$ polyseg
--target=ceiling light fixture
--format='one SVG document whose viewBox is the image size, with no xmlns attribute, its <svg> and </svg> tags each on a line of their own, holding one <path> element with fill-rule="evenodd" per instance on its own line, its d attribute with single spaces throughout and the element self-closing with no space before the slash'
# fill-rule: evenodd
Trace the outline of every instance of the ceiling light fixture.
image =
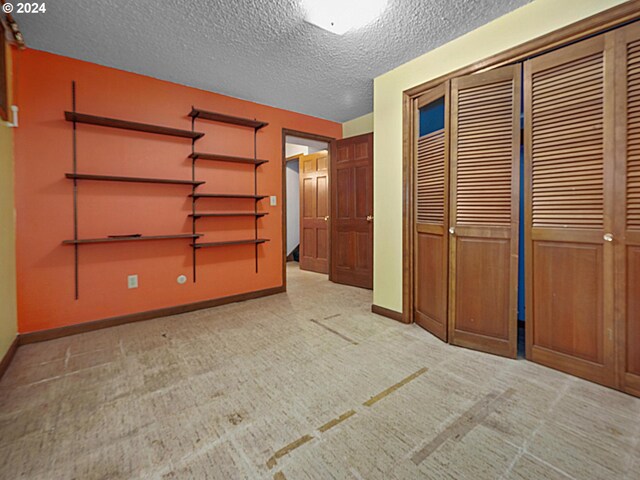
<svg viewBox="0 0 640 480">
<path fill-rule="evenodd" d="M 368 24 L 377 18 L 383 11 L 387 4 L 388 0 L 301 0 L 306 13 L 306 21 L 330 32 L 341 35 L 350 30 L 362 27 Z"/>
</svg>

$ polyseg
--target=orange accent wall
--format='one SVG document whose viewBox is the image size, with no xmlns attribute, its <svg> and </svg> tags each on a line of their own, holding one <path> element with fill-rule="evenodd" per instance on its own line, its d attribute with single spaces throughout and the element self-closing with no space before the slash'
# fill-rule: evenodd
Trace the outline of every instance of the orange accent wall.
<svg viewBox="0 0 640 480">
<path fill-rule="evenodd" d="M 265 289 L 282 285 L 282 212 L 281 133 L 283 127 L 337 138 L 341 138 L 341 124 L 35 50 L 18 52 L 14 59 L 15 101 L 20 108 L 20 126 L 15 132 L 18 310 L 19 333 L 24 333 Z M 197 283 L 192 282 L 192 250 L 187 239 L 79 246 L 79 300 L 74 300 L 74 247 L 61 245 L 62 240 L 73 238 L 73 182 L 63 176 L 72 170 L 72 124 L 65 121 L 63 111 L 72 109 L 71 80 L 76 80 L 77 112 L 190 129 L 190 106 L 270 122 L 258 134 L 258 157 L 270 160 L 259 168 L 257 193 L 278 196 L 278 206 L 270 207 L 268 198 L 259 202 L 259 209 L 270 213 L 259 221 L 259 235 L 272 240 L 259 247 L 259 273 L 255 274 L 254 245 L 210 248 L 197 251 Z M 191 233 L 189 186 L 80 181 L 78 189 L 79 238 L 136 233 L 148 235 Z M 191 179 L 191 140 L 79 124 L 77 131 L 78 172 L 131 176 Z M 197 190 L 203 192 L 253 193 L 253 166 L 197 161 L 196 178 L 208 182 Z M 244 156 L 253 156 L 253 131 L 199 120 L 195 129 L 207 134 L 195 144 L 198 151 Z M 253 218 L 198 219 L 198 231 L 206 234 L 202 241 L 249 238 L 254 236 Z M 198 200 L 198 210 L 253 210 L 253 200 Z M 127 289 L 127 275 L 139 275 L 139 288 Z M 175 279 L 183 273 L 190 281 L 180 286 Z"/>
</svg>

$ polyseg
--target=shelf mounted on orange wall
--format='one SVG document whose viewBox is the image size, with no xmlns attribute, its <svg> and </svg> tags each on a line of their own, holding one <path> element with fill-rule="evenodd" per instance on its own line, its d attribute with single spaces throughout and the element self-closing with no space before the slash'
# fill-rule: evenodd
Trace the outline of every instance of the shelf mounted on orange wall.
<svg viewBox="0 0 640 480">
<path fill-rule="evenodd" d="M 74 238 L 70 240 L 64 240 L 62 245 L 74 245 L 74 264 L 75 300 L 79 300 L 79 245 L 158 240 L 192 239 L 195 243 L 201 235 L 194 231 L 190 234 L 141 235 L 137 234 L 133 235 L 111 236 L 103 238 L 82 239 L 78 238 L 78 198 L 77 191 L 78 181 L 82 180 L 116 182 L 145 183 L 180 185 L 190 185 L 194 194 L 195 189 L 206 182 L 194 180 L 164 179 L 156 178 L 104 175 L 77 173 L 77 124 L 81 123 L 104 127 L 136 131 L 147 133 L 192 139 L 192 149 L 194 142 L 203 137 L 204 133 L 191 130 L 186 130 L 101 116 L 80 113 L 76 112 L 76 82 L 72 80 L 72 111 L 64 111 L 65 120 L 73 123 L 73 172 L 65 174 L 66 178 L 73 180 L 74 232 Z"/>
<path fill-rule="evenodd" d="M 196 282 L 196 251 L 202 248 L 238 245 L 255 245 L 255 272 L 258 273 L 258 245 L 270 240 L 258 237 L 258 220 L 267 214 L 258 211 L 258 202 L 267 196 L 257 194 L 257 168 L 269 161 L 257 158 L 257 131 L 269 124 L 258 120 L 233 116 L 192 107 L 189 115 L 192 119 L 192 130 L 195 130 L 195 119 L 212 121 L 229 125 L 249 128 L 253 130 L 254 150 L 253 158 L 231 156 L 214 153 L 195 152 L 195 138 L 192 144 L 192 152 L 189 157 L 192 161 L 192 178 L 195 182 L 195 166 L 197 160 L 205 160 L 241 164 L 249 164 L 254 166 L 254 194 L 196 193 L 195 188 L 190 196 L 192 200 L 192 212 L 190 216 L 192 220 L 192 230 L 195 234 L 197 220 L 204 216 L 213 217 L 250 216 L 246 213 L 232 215 L 216 214 L 197 214 L 196 209 L 196 200 L 203 198 L 255 199 L 253 215 L 254 221 L 254 238 L 237 240 L 198 243 L 196 239 L 193 243 L 193 278 Z"/>
</svg>

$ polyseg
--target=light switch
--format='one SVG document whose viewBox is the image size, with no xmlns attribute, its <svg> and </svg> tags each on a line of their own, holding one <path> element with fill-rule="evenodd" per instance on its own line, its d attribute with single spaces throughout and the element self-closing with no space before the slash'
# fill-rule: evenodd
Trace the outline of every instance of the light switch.
<svg viewBox="0 0 640 480">
<path fill-rule="evenodd" d="M 131 289 L 138 288 L 138 276 L 137 274 L 135 275 L 129 275 L 128 278 L 128 288 Z"/>
<path fill-rule="evenodd" d="M 270 206 L 276 206 L 277 204 L 277 197 L 275 195 L 271 195 L 273 196 L 270 196 Z"/>
</svg>

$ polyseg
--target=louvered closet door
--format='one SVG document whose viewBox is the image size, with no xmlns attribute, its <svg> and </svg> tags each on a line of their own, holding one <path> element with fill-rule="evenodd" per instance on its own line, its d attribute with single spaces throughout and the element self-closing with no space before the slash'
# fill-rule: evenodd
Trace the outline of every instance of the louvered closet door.
<svg viewBox="0 0 640 480">
<path fill-rule="evenodd" d="M 613 201 L 614 160 L 613 153 L 613 36 L 602 35 L 525 62 L 525 77 L 526 254 L 527 290 L 526 329 L 527 359 L 610 386 L 616 384 L 613 332 L 613 241 Z"/>
<path fill-rule="evenodd" d="M 640 25 L 632 25 L 617 32 L 616 92 L 619 96 L 620 115 L 617 124 L 619 135 L 615 138 L 627 140 L 617 142 L 617 169 L 620 173 L 616 175 L 615 202 L 616 206 L 615 218 L 619 223 L 615 228 L 613 243 L 616 253 L 616 324 L 620 339 L 618 343 L 621 347 L 618 356 L 621 374 L 620 378 L 622 386 L 627 392 L 640 396 Z"/>
<path fill-rule="evenodd" d="M 448 224 L 448 194 L 449 146 L 448 133 L 449 103 L 449 84 L 447 83 L 420 96 L 417 100 L 414 116 L 416 126 L 415 139 L 415 187 L 416 208 L 414 240 L 415 248 L 415 281 L 414 302 L 415 322 L 444 341 L 447 341 L 447 308 L 448 244 L 447 232 Z M 429 125 L 429 109 L 436 110 L 442 117 L 442 125 L 439 118 L 431 121 L 436 125 Z M 420 115 L 423 111 L 428 115 Z M 442 112 L 438 109 L 441 104 Z"/>
<path fill-rule="evenodd" d="M 450 284 L 449 341 L 454 344 L 514 358 L 517 353 L 517 292 L 518 224 L 521 76 L 519 64 L 457 79 L 452 81 L 451 153 L 450 264 Z"/>
</svg>

